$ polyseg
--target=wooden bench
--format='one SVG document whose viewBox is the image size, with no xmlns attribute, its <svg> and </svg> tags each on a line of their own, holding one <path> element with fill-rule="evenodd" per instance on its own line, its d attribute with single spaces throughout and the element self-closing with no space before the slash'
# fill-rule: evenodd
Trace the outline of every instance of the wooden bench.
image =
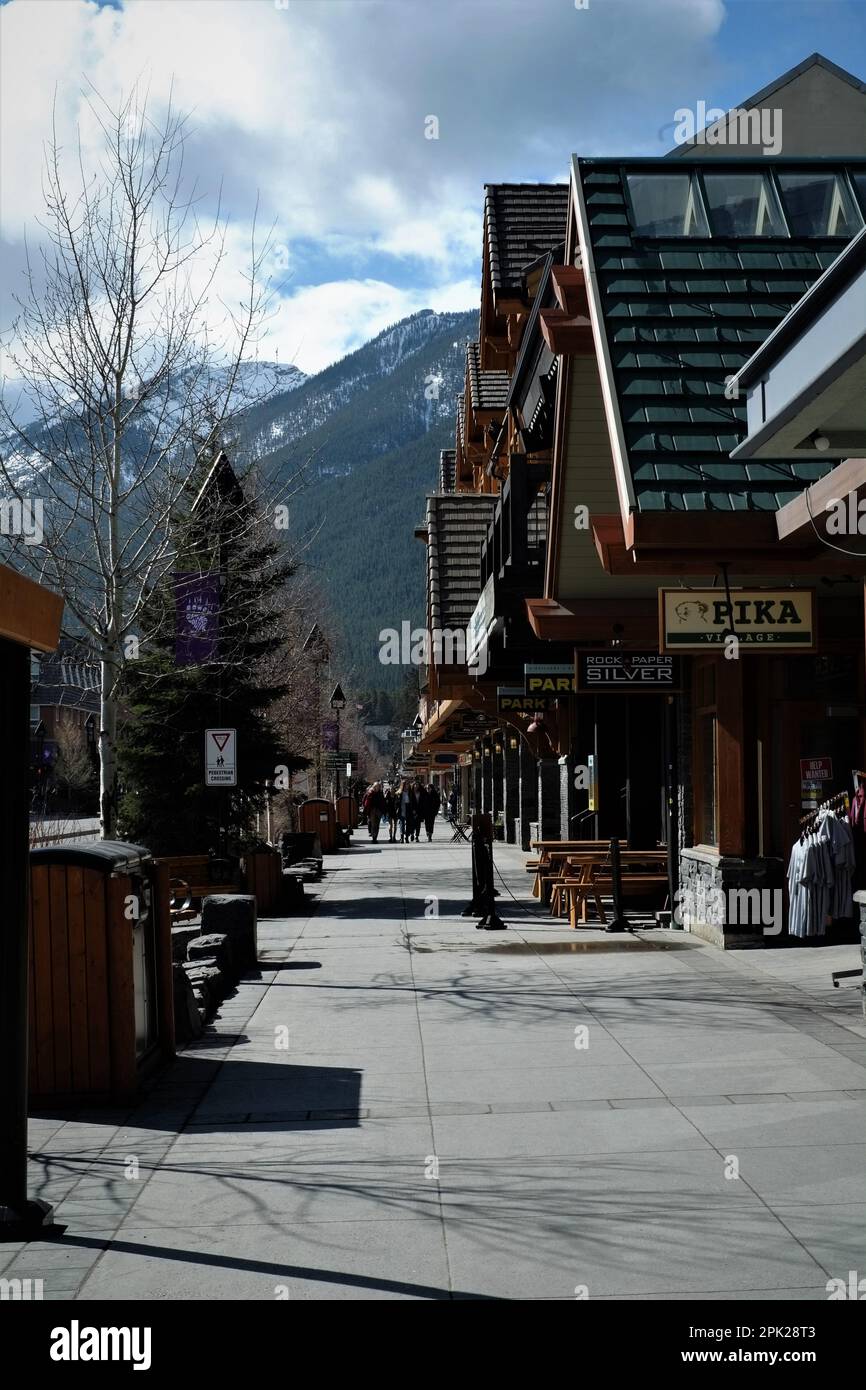
<svg viewBox="0 0 866 1390">
<path fill-rule="evenodd" d="M 240 880 L 239 869 L 231 880 L 225 877 L 225 860 L 213 860 L 207 853 L 202 855 L 168 856 L 159 858 L 154 862 L 168 866 L 171 916 L 173 921 L 181 921 L 197 915 L 202 898 L 211 894 L 239 892 Z M 217 867 L 224 872 L 222 881 L 218 881 L 214 876 Z"/>
</svg>

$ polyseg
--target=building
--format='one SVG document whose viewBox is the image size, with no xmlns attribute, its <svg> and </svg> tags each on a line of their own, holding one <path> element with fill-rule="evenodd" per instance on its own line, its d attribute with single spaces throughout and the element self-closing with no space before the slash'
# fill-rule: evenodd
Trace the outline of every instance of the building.
<svg viewBox="0 0 866 1390">
<path fill-rule="evenodd" d="M 31 734 L 31 766 L 35 773 L 53 766 L 57 756 L 59 733 L 63 727 L 80 731 L 81 738 L 96 763 L 100 702 L 100 667 L 98 659 L 82 644 L 64 636 L 55 651 L 31 654 L 30 730 Z"/>
<path fill-rule="evenodd" d="M 864 761 L 863 578 L 866 562 L 831 549 L 802 523 L 803 508 L 853 444 L 849 418 L 824 419 L 829 443 L 814 427 L 770 455 L 746 454 L 749 360 L 788 339 L 796 305 L 820 306 L 842 277 L 857 296 L 859 234 L 866 221 L 866 86 L 816 55 L 743 105 L 745 110 L 783 112 L 785 154 L 767 155 L 737 142 L 696 142 L 659 159 L 573 159 L 565 224 L 529 258 L 496 299 L 491 231 L 508 199 L 492 199 L 497 218 L 486 215 L 478 371 L 507 370 L 510 384 L 499 427 L 486 420 L 462 486 L 495 503 L 480 553 L 479 597 L 471 618 L 468 663 L 433 669 L 420 748 L 432 758 L 446 746 L 460 756 L 465 803 L 501 816 L 508 837 L 619 837 L 635 848 L 668 845 L 671 887 L 710 900 L 718 890 L 782 890 L 785 859 L 808 797 L 803 767 L 824 769 L 835 792 Z M 764 936 L 759 922 L 701 919 L 691 928 L 719 944 Z M 470 372 L 458 428 L 456 482 L 472 404 Z M 427 527 L 428 575 L 441 542 Z M 844 372 L 856 383 L 854 329 Z"/>
</svg>

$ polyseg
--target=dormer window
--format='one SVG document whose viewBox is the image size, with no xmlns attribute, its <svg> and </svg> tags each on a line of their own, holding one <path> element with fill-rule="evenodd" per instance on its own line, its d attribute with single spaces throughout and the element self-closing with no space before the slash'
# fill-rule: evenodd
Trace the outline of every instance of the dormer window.
<svg viewBox="0 0 866 1390">
<path fill-rule="evenodd" d="M 709 233 L 706 216 L 695 180 L 690 174 L 653 174 L 630 173 L 627 178 L 635 235 L 649 237 L 707 237 Z"/>
<path fill-rule="evenodd" d="M 840 176 L 831 172 L 779 172 L 778 181 L 787 218 L 793 235 L 851 238 L 863 224 L 851 194 Z"/>
<path fill-rule="evenodd" d="M 742 237 L 786 236 L 787 230 L 775 190 L 770 179 L 761 172 L 705 172 L 703 178 L 710 221 L 714 234 L 719 236 Z"/>
</svg>

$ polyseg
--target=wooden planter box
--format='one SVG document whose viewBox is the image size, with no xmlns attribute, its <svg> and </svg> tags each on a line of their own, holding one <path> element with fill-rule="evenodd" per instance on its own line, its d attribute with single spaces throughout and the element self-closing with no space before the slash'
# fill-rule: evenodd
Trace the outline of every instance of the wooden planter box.
<svg viewBox="0 0 866 1390">
<path fill-rule="evenodd" d="M 31 1103 L 35 1109 L 89 1100 L 123 1104 L 134 1097 L 141 1077 L 159 1061 L 174 1055 L 174 1033 L 168 872 L 139 847 L 106 841 L 87 844 L 45 847 L 31 851 L 29 995 L 29 1080 Z M 134 915 L 133 898 L 139 903 L 137 921 Z"/>
<path fill-rule="evenodd" d="M 303 832 L 313 833 L 319 836 L 323 853 L 334 853 L 338 847 L 336 814 L 333 804 L 325 799 L 313 798 L 301 804 L 298 809 L 298 829 Z"/>
<path fill-rule="evenodd" d="M 258 915 L 275 911 L 279 905 L 282 891 L 282 861 L 278 850 L 254 851 L 244 856 L 245 887 L 243 891 L 256 897 Z"/>
</svg>

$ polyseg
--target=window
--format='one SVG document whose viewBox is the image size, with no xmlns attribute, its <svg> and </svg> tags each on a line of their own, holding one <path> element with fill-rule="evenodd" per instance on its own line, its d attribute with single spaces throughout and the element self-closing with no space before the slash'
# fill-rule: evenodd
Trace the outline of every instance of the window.
<svg viewBox="0 0 866 1390">
<path fill-rule="evenodd" d="M 851 178 L 859 198 L 862 212 L 866 215 L 866 172 L 857 172 L 851 174 Z"/>
<path fill-rule="evenodd" d="M 717 721 L 715 675 L 715 660 L 705 662 L 695 661 L 693 669 L 693 693 L 695 707 L 693 753 L 694 775 L 694 826 L 696 843 L 715 846 L 718 841 L 717 784 Z"/>
<path fill-rule="evenodd" d="M 714 233 L 723 236 L 786 236 L 786 228 L 774 189 L 769 178 L 763 173 L 725 173 L 704 173 L 704 183 L 711 225 Z"/>
<path fill-rule="evenodd" d="M 706 216 L 695 181 L 690 174 L 635 174 L 627 174 L 627 184 L 632 208 L 634 233 L 639 236 L 658 237 L 709 236 L 709 231 Z"/>
<path fill-rule="evenodd" d="M 786 215 L 793 234 L 808 236 L 851 236 L 863 223 L 844 182 L 834 173 L 810 173 L 779 173 L 778 180 Z"/>
</svg>

